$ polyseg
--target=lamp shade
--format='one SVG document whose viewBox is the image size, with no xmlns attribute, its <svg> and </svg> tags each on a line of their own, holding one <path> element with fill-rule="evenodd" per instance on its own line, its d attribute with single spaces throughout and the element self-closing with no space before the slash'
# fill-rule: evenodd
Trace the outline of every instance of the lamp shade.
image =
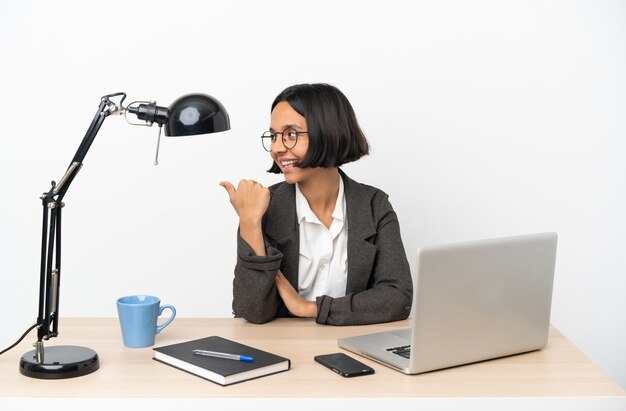
<svg viewBox="0 0 626 411">
<path fill-rule="evenodd" d="M 220 132 L 230 129 L 230 123 L 228 114 L 222 104 L 216 99 L 206 94 L 187 94 L 174 101 L 168 108 L 168 118 L 164 132 L 166 136 L 184 136 Z"/>
</svg>

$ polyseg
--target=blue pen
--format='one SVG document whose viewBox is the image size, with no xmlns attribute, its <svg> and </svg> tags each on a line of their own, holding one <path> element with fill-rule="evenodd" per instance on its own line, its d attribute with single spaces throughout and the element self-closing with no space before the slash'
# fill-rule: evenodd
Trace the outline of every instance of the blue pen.
<svg viewBox="0 0 626 411">
<path fill-rule="evenodd" d="M 197 355 L 207 356 L 221 358 L 229 359 L 247 362 L 252 362 L 253 358 L 249 356 L 233 354 L 219 352 L 196 349 L 192 352 Z"/>
</svg>

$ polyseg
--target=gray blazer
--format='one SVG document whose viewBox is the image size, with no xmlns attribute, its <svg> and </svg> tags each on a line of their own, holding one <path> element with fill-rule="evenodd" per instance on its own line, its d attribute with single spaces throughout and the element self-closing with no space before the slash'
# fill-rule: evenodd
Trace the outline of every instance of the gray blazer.
<svg viewBox="0 0 626 411">
<path fill-rule="evenodd" d="M 379 189 L 356 182 L 348 177 L 340 169 L 340 174 L 343 179 L 348 221 L 348 269 L 346 295 L 337 299 L 324 295 L 316 298 L 318 312 L 316 323 L 339 325 L 368 324 L 400 320 L 409 317 L 412 301 L 412 280 L 409 266 L 401 239 L 397 216 L 388 200 L 388 196 Z M 270 187 L 271 199 L 262 224 L 268 256 L 256 256 L 249 245 L 238 235 L 237 260 L 233 284 L 233 314 L 254 323 L 264 323 L 276 317 L 285 317 L 290 315 L 276 289 L 275 276 L 279 268 L 295 289 L 298 288 L 299 236 L 295 202 L 295 185 L 282 182 Z"/>
</svg>

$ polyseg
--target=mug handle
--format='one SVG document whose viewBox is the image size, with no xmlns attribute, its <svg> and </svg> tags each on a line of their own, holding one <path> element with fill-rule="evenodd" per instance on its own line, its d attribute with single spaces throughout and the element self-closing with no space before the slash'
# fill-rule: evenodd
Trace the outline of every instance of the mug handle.
<svg viewBox="0 0 626 411">
<path fill-rule="evenodd" d="M 160 306 L 159 312 L 159 316 L 161 316 L 162 312 L 166 309 L 170 309 L 172 314 L 171 315 L 162 325 L 157 325 L 156 330 L 156 334 L 160 333 L 164 328 L 172 322 L 176 315 L 176 309 L 171 305 L 166 305 L 168 304 Z"/>
</svg>

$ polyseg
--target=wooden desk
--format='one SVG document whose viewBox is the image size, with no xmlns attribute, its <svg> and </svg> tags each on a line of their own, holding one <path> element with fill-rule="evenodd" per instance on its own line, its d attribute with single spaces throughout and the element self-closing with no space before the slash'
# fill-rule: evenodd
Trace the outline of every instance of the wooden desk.
<svg viewBox="0 0 626 411">
<path fill-rule="evenodd" d="M 626 393 L 573 345 L 556 328 L 551 328 L 549 342 L 544 350 L 418 375 L 408 376 L 354 354 L 350 354 L 376 369 L 375 375 L 349 379 L 336 375 L 312 360 L 315 354 L 342 351 L 336 344 L 340 337 L 409 326 L 407 321 L 366 326 L 336 327 L 316 324 L 310 319 L 279 319 L 263 325 L 253 325 L 241 319 L 200 319 L 178 318 L 156 338 L 156 346 L 215 335 L 231 339 L 290 358 L 293 364 L 290 371 L 223 387 L 152 360 L 152 348 L 132 349 L 123 346 L 117 318 L 61 319 L 60 336 L 46 345 L 81 345 L 94 349 L 100 356 L 100 369 L 91 375 L 65 380 L 39 380 L 22 376 L 18 370 L 19 358 L 30 349 L 35 338 L 33 332 L 18 346 L 0 357 L 0 397 L 19 399 L 38 397 L 92 398 L 273 398 L 412 398 L 515 398 L 524 397 L 547 398 L 608 398 L 625 409 Z"/>
</svg>

